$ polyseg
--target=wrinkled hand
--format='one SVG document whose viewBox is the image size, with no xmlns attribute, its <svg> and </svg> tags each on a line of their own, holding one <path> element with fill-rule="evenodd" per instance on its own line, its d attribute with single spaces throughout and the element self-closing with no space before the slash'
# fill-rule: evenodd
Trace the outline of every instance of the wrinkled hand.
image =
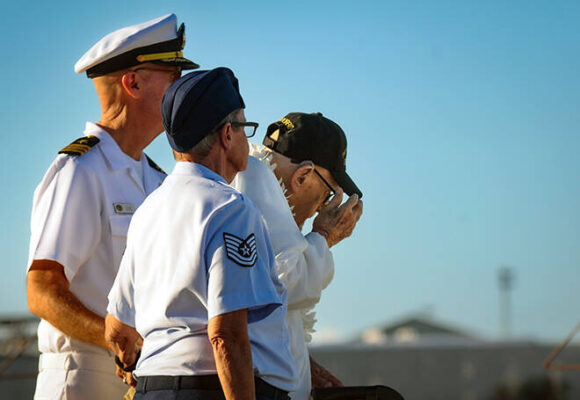
<svg viewBox="0 0 580 400">
<path fill-rule="evenodd" d="M 329 248 L 351 235 L 363 211 L 363 204 L 356 194 L 351 195 L 345 203 L 341 204 L 343 197 L 343 192 L 340 188 L 326 206 L 322 207 L 313 222 L 313 232 L 317 232 L 326 238 Z"/>
<path fill-rule="evenodd" d="M 315 361 L 311 356 L 310 358 L 311 374 L 311 378 L 312 388 L 323 387 L 321 388 L 330 387 L 340 387 L 344 386 L 342 382 L 322 366 Z"/>
</svg>

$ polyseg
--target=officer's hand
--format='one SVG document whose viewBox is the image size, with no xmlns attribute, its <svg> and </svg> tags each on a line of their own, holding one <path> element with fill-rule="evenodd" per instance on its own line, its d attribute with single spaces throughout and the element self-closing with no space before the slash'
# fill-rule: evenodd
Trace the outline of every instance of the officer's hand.
<svg viewBox="0 0 580 400">
<path fill-rule="evenodd" d="M 133 387 L 136 387 L 137 382 L 132 373 L 123 371 L 119 366 L 116 366 L 116 375 L 126 384 Z"/>
<path fill-rule="evenodd" d="M 318 216 L 313 220 L 313 232 L 317 232 L 326 238 L 329 248 L 351 235 L 363 211 L 363 205 L 362 201 L 358 199 L 358 195 L 354 194 L 342 205 L 343 192 L 340 188 L 331 200 L 319 210 Z"/>
<path fill-rule="evenodd" d="M 135 328 L 132 327 L 123 323 L 110 314 L 107 314 L 105 321 L 105 338 L 111 350 L 118 356 L 122 363 L 126 366 L 133 365 L 136 361 L 137 355 L 142 345 L 143 340 Z"/>
</svg>

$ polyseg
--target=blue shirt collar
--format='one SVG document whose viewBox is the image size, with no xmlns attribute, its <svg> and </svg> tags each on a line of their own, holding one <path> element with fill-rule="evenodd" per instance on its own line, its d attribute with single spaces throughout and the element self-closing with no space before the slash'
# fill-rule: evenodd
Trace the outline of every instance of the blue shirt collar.
<svg viewBox="0 0 580 400">
<path fill-rule="evenodd" d="M 172 175 L 178 175 L 199 176 L 208 179 L 223 183 L 227 185 L 227 181 L 220 175 L 208 168 L 200 164 L 193 162 L 178 161 L 175 166 L 171 174 Z"/>
</svg>

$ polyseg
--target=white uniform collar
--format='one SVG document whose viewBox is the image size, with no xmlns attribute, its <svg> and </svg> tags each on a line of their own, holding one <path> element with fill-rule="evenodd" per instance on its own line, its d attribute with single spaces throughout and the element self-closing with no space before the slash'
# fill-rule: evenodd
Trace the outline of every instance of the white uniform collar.
<svg viewBox="0 0 580 400">
<path fill-rule="evenodd" d="M 84 133 L 86 136 L 91 135 L 99 138 L 103 153 L 113 171 L 120 170 L 126 168 L 131 168 L 130 157 L 121 150 L 117 143 L 110 134 L 96 124 L 87 121 Z M 140 158 L 143 159 L 143 153 Z"/>
<path fill-rule="evenodd" d="M 198 176 L 202 177 L 219 182 L 225 183 L 227 186 L 227 181 L 220 175 L 206 167 L 198 163 L 192 162 L 179 161 L 176 164 L 173 171 L 172 170 L 172 175 L 185 175 Z"/>
</svg>

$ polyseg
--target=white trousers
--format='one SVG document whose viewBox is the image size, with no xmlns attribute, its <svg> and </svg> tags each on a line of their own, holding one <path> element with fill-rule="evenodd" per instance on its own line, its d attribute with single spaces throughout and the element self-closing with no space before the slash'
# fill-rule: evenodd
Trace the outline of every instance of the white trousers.
<svg viewBox="0 0 580 400">
<path fill-rule="evenodd" d="M 115 374 L 114 357 L 90 353 L 68 352 L 66 353 L 44 353 L 40 355 L 39 364 L 39 371 L 34 399 L 39 400 L 85 400 L 122 399 L 129 387 L 123 383 Z"/>
</svg>

